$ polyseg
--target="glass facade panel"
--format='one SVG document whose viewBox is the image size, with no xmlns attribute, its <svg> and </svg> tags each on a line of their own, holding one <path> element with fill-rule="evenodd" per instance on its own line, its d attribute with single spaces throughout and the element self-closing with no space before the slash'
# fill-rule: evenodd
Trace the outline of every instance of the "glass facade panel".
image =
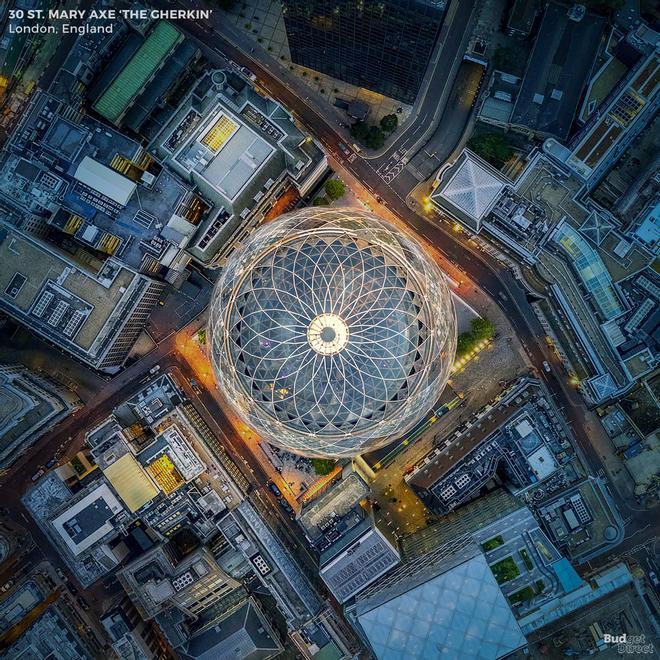
<svg viewBox="0 0 660 660">
<path fill-rule="evenodd" d="M 444 17 L 445 0 L 390 0 L 378 2 L 370 0 L 283 0 L 283 14 L 291 54 L 293 62 L 326 74 L 351 84 L 366 88 L 411 105 L 419 90 Z"/>
<path fill-rule="evenodd" d="M 452 300 L 440 269 L 415 241 L 371 214 L 352 209 L 302 209 L 263 226 L 230 258 L 218 283 L 211 309 L 210 328 L 212 361 L 224 392 L 241 416 L 272 443 L 305 455 L 330 456 L 350 455 L 385 444 L 406 431 L 434 405 L 446 383 L 455 352 L 456 322 Z"/>
</svg>

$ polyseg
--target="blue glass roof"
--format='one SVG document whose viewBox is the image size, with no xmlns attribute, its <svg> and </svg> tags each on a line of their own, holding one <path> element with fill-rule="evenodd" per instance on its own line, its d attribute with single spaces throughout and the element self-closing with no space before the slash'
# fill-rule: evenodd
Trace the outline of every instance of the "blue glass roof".
<svg viewBox="0 0 660 660">
<path fill-rule="evenodd" d="M 616 294 L 612 286 L 611 279 L 599 255 L 581 234 L 566 222 L 557 228 L 554 241 L 562 247 L 573 261 L 573 265 L 590 294 L 592 294 L 597 305 L 607 320 L 614 318 L 623 312 Z"/>
<path fill-rule="evenodd" d="M 427 660 L 431 658 L 496 660 L 527 644 L 526 640 L 483 555 L 478 554 L 468 560 L 408 591 L 358 616 L 359 622 L 378 660 Z"/>
</svg>

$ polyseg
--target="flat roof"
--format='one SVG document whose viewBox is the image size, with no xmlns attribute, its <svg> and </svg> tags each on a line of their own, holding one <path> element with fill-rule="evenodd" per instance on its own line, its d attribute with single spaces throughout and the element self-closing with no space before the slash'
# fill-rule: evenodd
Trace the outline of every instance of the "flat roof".
<svg viewBox="0 0 660 660">
<path fill-rule="evenodd" d="M 155 498 L 159 492 L 131 453 L 127 453 L 103 470 L 104 474 L 131 512 L 135 512 L 148 502 Z"/>
<path fill-rule="evenodd" d="M 84 270 L 67 255 L 58 252 L 56 247 L 45 244 L 35 238 L 18 232 L 0 221 L 0 308 L 33 330 L 82 357 L 93 361 L 98 357 L 94 350 L 108 321 L 134 289 L 133 282 L 138 275 L 115 262 L 110 263 L 114 266 L 113 279 L 108 282 L 102 282 L 99 276 Z M 74 334 L 69 336 L 64 333 L 68 316 L 75 309 L 71 305 L 57 324 L 49 322 L 55 313 L 56 301 L 58 291 L 71 302 L 75 300 L 84 302 L 89 311 Z M 14 298 L 9 294 L 8 288 L 16 273 L 20 273 L 26 277 L 26 281 Z M 47 293 L 53 293 L 52 301 L 40 317 L 34 313 Z"/>
<path fill-rule="evenodd" d="M 181 32 L 168 22 L 160 21 L 146 39 L 95 104 L 92 108 L 109 121 L 115 123 L 132 103 L 142 88 L 160 66 L 165 58 L 182 37 Z"/>
<path fill-rule="evenodd" d="M 319 574 L 339 603 L 343 603 L 372 583 L 395 566 L 400 563 L 399 553 L 377 528 L 367 528 L 365 532 L 361 534 L 339 554 L 332 558 L 320 568 Z M 321 555 L 320 561 L 323 565 L 324 555 L 333 551 L 331 548 Z M 370 527 L 370 521 L 366 518 L 364 525 Z"/>
<path fill-rule="evenodd" d="M 582 90 L 587 80 L 598 51 L 598 46 L 605 23 L 604 19 L 588 14 L 579 22 L 568 19 L 566 7 L 550 3 L 545 12 L 538 35 L 511 118 L 511 123 L 522 125 L 545 134 L 551 134 L 563 139 L 567 138 L 577 110 Z"/>
<path fill-rule="evenodd" d="M 117 514 L 123 510 L 122 505 L 112 492 L 106 483 L 102 483 L 76 503 L 51 521 L 52 526 L 71 552 L 76 556 L 99 541 L 115 527 L 110 520 Z"/>
<path fill-rule="evenodd" d="M 121 205 L 126 206 L 137 186 L 134 182 L 120 174 L 116 171 L 102 164 L 86 155 L 78 166 L 74 175 L 75 179 L 85 184 Z"/>
</svg>

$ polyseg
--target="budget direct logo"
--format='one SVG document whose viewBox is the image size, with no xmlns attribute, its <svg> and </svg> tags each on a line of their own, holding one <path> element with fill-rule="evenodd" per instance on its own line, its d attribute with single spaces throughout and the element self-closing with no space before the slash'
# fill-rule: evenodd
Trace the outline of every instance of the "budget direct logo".
<svg viewBox="0 0 660 660">
<path fill-rule="evenodd" d="M 651 654 L 655 651 L 652 643 L 646 642 L 646 635 L 629 635 L 627 634 L 613 635 L 605 633 L 602 640 L 607 644 L 611 644 L 616 645 L 618 654 Z"/>
</svg>

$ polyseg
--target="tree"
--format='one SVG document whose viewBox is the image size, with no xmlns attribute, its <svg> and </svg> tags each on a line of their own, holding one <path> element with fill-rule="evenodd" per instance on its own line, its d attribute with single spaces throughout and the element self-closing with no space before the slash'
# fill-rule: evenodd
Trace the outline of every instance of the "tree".
<svg viewBox="0 0 660 660">
<path fill-rule="evenodd" d="M 312 206 L 322 206 L 326 205 L 330 202 L 329 201 L 326 197 L 323 196 L 317 197 L 313 200 Z"/>
<path fill-rule="evenodd" d="M 365 141 L 369 132 L 369 128 L 367 124 L 363 122 L 357 122 L 350 127 L 350 133 L 353 137 L 359 141 Z"/>
<path fill-rule="evenodd" d="M 456 353 L 459 358 L 471 351 L 474 345 L 474 341 L 470 332 L 464 332 L 459 334 L 457 338 L 457 344 Z"/>
<path fill-rule="evenodd" d="M 471 325 L 471 330 L 458 335 L 456 353 L 457 357 L 460 358 L 465 356 L 475 349 L 480 341 L 493 339 L 495 332 L 495 326 L 490 320 L 484 317 L 479 317 L 472 320 Z"/>
<path fill-rule="evenodd" d="M 495 51 L 493 57 L 493 63 L 496 69 L 508 72 L 515 66 L 515 59 L 516 53 L 513 49 L 506 47 L 498 47 Z"/>
<path fill-rule="evenodd" d="M 484 133 L 473 135 L 468 142 L 468 147 L 478 155 L 488 162 L 496 167 L 500 167 L 513 156 L 513 150 L 504 136 L 496 133 Z"/>
<path fill-rule="evenodd" d="M 368 131 L 368 133 L 364 141 L 367 147 L 374 149 L 380 149 L 384 144 L 385 136 L 382 130 L 377 126 L 371 126 Z"/>
<path fill-rule="evenodd" d="M 495 333 L 495 326 L 490 320 L 484 317 L 479 317 L 472 320 L 471 326 L 472 328 L 471 333 L 475 341 L 479 341 L 492 339 Z"/>
<path fill-rule="evenodd" d="M 329 179 L 325 184 L 324 188 L 326 194 L 328 198 L 332 201 L 339 199 L 345 194 L 345 186 L 343 182 L 337 179 Z"/>
<path fill-rule="evenodd" d="M 329 474 L 333 470 L 335 466 L 335 461 L 330 459 L 314 458 L 311 460 L 314 470 L 317 475 L 322 476 Z"/>
<path fill-rule="evenodd" d="M 383 131 L 387 133 L 393 132 L 398 126 L 398 118 L 396 114 L 389 114 L 382 117 L 380 121 L 380 126 Z"/>
</svg>

